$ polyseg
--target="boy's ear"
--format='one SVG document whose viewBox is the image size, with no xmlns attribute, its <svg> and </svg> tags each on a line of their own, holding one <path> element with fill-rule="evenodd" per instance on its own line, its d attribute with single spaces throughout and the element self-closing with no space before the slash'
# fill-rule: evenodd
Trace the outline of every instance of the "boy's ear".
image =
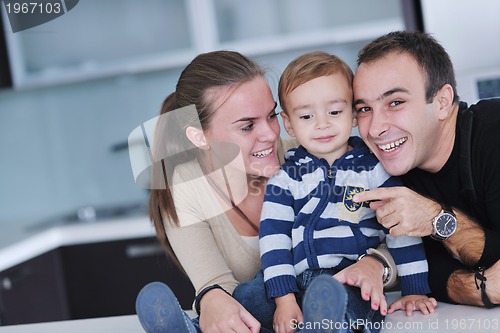
<svg viewBox="0 0 500 333">
<path fill-rule="evenodd" d="M 280 114 L 283 120 L 283 122 L 285 129 L 287 132 L 291 137 L 295 137 L 294 131 L 290 121 L 290 119 L 288 115 L 285 111 L 282 111 Z"/>
<path fill-rule="evenodd" d="M 185 132 L 188 139 L 197 147 L 201 149 L 209 149 L 209 146 L 206 140 L 206 138 L 202 130 L 194 127 L 192 126 L 188 126 Z"/>
<path fill-rule="evenodd" d="M 451 114 L 453 110 L 453 102 L 454 94 L 452 86 L 450 84 L 446 84 L 441 87 L 436 94 L 435 99 L 437 102 L 438 112 L 438 118 L 441 120 L 447 119 Z"/>
<path fill-rule="evenodd" d="M 358 127 L 356 126 L 358 125 L 357 118 L 357 112 L 353 110 L 352 115 L 353 116 L 352 123 L 352 128 Z"/>
</svg>

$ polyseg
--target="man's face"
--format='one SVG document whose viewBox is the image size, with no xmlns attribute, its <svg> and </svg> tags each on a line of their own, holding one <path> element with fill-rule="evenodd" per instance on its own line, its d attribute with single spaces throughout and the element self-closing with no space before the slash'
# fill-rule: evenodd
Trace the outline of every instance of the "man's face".
<svg viewBox="0 0 500 333">
<path fill-rule="evenodd" d="M 417 167 L 425 170 L 431 163 L 440 142 L 435 142 L 439 128 L 439 121 L 436 111 L 438 107 L 437 102 L 427 104 L 425 94 L 425 86 L 426 78 L 415 60 L 406 53 L 392 53 L 374 62 L 362 64 L 357 69 L 353 83 L 354 93 L 354 107 L 358 112 L 358 127 L 360 135 L 381 162 L 389 174 L 397 176 L 402 175 Z"/>
</svg>

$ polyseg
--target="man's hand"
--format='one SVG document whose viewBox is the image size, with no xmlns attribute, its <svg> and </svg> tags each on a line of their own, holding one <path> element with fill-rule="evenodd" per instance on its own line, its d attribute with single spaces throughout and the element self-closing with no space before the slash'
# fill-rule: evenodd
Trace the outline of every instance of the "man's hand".
<svg viewBox="0 0 500 333">
<path fill-rule="evenodd" d="M 377 221 L 389 230 L 392 236 L 399 236 L 404 235 L 416 237 L 429 236 L 432 232 L 432 220 L 438 215 L 441 210 L 441 206 L 436 202 L 421 195 L 405 187 L 392 187 L 388 188 L 378 188 L 360 193 L 354 196 L 354 202 L 362 202 L 371 201 L 370 208 L 376 211 Z"/>
<path fill-rule="evenodd" d="M 383 291 L 383 283 L 382 279 L 383 273 L 383 265 L 375 259 L 368 257 L 364 257 L 359 261 L 345 268 L 333 276 L 338 281 L 347 285 L 359 287 L 361 292 L 362 298 L 366 301 L 371 300 L 371 308 L 374 310 L 380 310 L 382 315 L 387 315 L 387 303 Z"/>
<path fill-rule="evenodd" d="M 407 295 L 392 303 L 389 309 L 388 313 L 390 314 L 398 310 L 405 310 L 407 316 L 412 316 L 414 311 L 420 311 L 424 314 L 429 314 L 434 312 L 437 306 L 437 302 L 434 298 L 430 297 L 430 298 L 425 295 Z"/>
</svg>

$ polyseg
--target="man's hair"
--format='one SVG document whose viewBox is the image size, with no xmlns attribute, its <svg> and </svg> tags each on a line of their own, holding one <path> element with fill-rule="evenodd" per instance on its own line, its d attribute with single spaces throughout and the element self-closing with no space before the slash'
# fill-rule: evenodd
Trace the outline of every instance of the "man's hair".
<svg viewBox="0 0 500 333">
<path fill-rule="evenodd" d="M 450 84 L 453 90 L 454 96 L 453 103 L 457 103 L 459 98 L 457 93 L 455 76 L 451 59 L 446 51 L 435 38 L 426 33 L 420 32 L 396 31 L 387 34 L 378 38 L 367 45 L 359 52 L 357 62 L 358 66 L 364 63 L 368 63 L 376 61 L 392 53 L 405 53 L 411 56 L 418 64 L 427 80 L 425 83 L 427 103 L 431 103 L 438 90 L 442 88 L 444 84 Z"/>
<path fill-rule="evenodd" d="M 342 75 L 347 80 L 348 86 L 352 89 L 353 73 L 348 64 L 338 57 L 321 51 L 313 51 L 300 56 L 293 60 L 286 68 L 280 78 L 278 86 L 278 94 L 281 107 L 284 112 L 287 112 L 286 108 L 286 96 L 300 85 L 319 77 L 337 74 Z"/>
</svg>

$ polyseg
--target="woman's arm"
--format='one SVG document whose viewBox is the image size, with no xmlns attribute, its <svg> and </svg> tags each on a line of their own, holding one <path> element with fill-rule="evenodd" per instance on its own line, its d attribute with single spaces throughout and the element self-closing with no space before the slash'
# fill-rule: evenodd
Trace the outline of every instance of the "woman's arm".
<svg viewBox="0 0 500 333">
<path fill-rule="evenodd" d="M 197 294 L 206 287 L 217 283 L 228 292 L 232 293 L 238 282 L 234 277 L 223 256 L 216 242 L 208 222 L 201 222 L 183 227 L 174 226 L 167 222 L 166 231 L 170 242 L 175 253 L 194 286 Z M 260 329 L 260 323 L 240 304 L 233 298 L 221 289 L 211 289 L 200 299 L 200 327 L 204 333 L 221 333 L 233 330 L 237 331 L 258 333 Z"/>
<path fill-rule="evenodd" d="M 218 284 L 231 294 L 238 283 L 226 262 L 218 246 L 208 222 L 201 222 L 186 226 L 181 227 L 172 225 L 166 220 L 165 230 L 170 243 L 174 252 L 193 285 L 197 294 L 203 289 L 214 284 Z"/>
</svg>

